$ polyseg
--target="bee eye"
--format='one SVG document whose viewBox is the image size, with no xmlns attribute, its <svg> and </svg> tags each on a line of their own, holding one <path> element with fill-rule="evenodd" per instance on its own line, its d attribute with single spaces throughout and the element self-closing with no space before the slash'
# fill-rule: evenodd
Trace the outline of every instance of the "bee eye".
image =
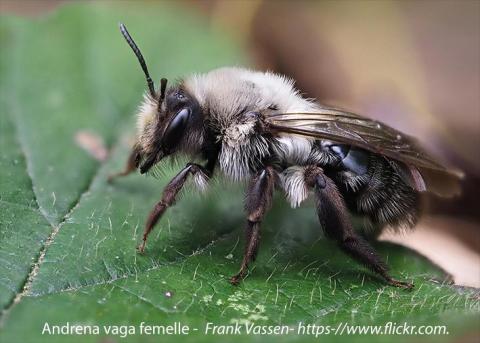
<svg viewBox="0 0 480 343">
<path fill-rule="evenodd" d="M 182 101 L 186 99 L 186 97 L 183 93 L 179 92 L 177 92 L 176 91 L 175 96 L 178 100 Z"/>
<path fill-rule="evenodd" d="M 172 150 L 179 142 L 182 136 L 188 122 L 191 112 L 191 108 L 184 108 L 179 111 L 171 121 L 165 130 L 162 139 L 162 145 L 163 149 L 167 152 Z"/>
</svg>

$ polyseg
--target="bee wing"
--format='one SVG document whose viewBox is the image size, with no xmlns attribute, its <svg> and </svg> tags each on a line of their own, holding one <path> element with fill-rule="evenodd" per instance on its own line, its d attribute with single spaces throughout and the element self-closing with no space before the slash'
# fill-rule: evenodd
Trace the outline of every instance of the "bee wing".
<svg viewBox="0 0 480 343">
<path fill-rule="evenodd" d="M 377 154 L 387 157 L 391 164 L 412 187 L 420 191 L 431 191 L 442 196 L 450 196 L 460 194 L 460 180 L 464 175 L 459 171 L 446 168 L 426 152 L 415 138 L 404 134 L 378 121 L 340 110 L 331 108 L 323 108 L 315 113 L 291 113 L 277 114 L 266 117 L 267 126 L 272 133 L 282 133 L 298 135 L 318 139 L 324 139 L 359 147 Z"/>
</svg>

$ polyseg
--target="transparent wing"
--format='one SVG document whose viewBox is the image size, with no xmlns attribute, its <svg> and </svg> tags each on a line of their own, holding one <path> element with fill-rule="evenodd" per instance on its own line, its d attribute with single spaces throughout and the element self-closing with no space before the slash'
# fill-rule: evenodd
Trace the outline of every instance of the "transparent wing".
<svg viewBox="0 0 480 343">
<path fill-rule="evenodd" d="M 460 190 L 459 180 L 464 176 L 460 171 L 446 168 L 425 151 L 414 137 L 402 133 L 378 121 L 340 110 L 331 108 L 325 108 L 316 113 L 288 113 L 271 115 L 265 118 L 269 130 L 275 134 L 292 134 L 320 139 L 324 139 L 355 146 L 389 158 L 400 173 L 407 176 L 411 185 L 418 190 L 430 190 L 440 195 L 447 196 L 458 194 Z"/>
</svg>

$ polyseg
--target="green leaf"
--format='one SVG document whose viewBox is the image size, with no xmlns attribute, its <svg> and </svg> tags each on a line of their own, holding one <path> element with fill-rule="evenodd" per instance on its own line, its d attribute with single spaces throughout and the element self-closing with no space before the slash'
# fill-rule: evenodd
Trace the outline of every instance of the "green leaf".
<svg viewBox="0 0 480 343">
<path fill-rule="evenodd" d="M 231 286 L 226 280 L 238 270 L 243 250 L 243 185 L 233 185 L 221 180 L 213 183 L 206 195 L 187 191 L 177 205 L 169 210 L 150 237 L 145 255 L 138 255 L 135 249 L 142 232 L 145 218 L 179 165 L 163 165 L 164 174 L 157 178 L 132 175 L 111 185 L 106 183 L 106 175 L 121 168 L 128 154 L 129 140 L 133 133 L 133 114 L 146 87 L 143 75 L 132 53 L 118 32 L 118 21 L 126 24 L 142 50 L 152 74 L 171 79 L 194 71 L 199 72 L 223 65 L 238 64 L 243 59 L 240 47 L 233 46 L 229 39 L 208 29 L 207 25 L 192 14 L 169 4 L 114 8 L 95 5 L 69 5 L 43 19 L 30 20 L 2 17 L 0 27 L 2 46 L 0 63 L 1 75 L 0 238 L 0 302 L 3 309 L 0 338 L 2 342 L 32 341 L 99 342 L 98 336 L 41 335 L 44 324 L 123 325 L 163 325 L 177 321 L 199 330 L 183 338 L 196 342 L 224 338 L 203 335 L 206 321 L 218 324 L 243 323 L 296 325 L 300 322 L 337 326 L 340 321 L 352 324 L 381 325 L 389 321 L 414 325 L 448 325 L 450 336 L 433 336 L 434 341 L 449 340 L 473 329 L 478 319 L 478 293 L 443 284 L 444 274 L 425 259 L 408 250 L 392 244 L 380 243 L 375 245 L 399 278 L 414 280 L 416 287 L 412 292 L 391 288 L 340 252 L 333 243 L 323 239 L 311 204 L 292 211 L 279 194 L 265 221 L 260 253 L 249 277 L 238 287 Z M 99 162 L 78 146 L 74 138 L 79 131 L 88 131 L 102 138 L 114 152 L 105 163 Z M 402 336 L 367 336 L 356 336 L 363 341 L 403 340 Z M 159 336 L 142 336 L 137 333 L 127 341 L 158 341 Z M 286 340 L 310 339 L 293 334 L 280 337 Z M 264 340 L 278 340 L 278 336 L 255 336 Z M 231 340 L 245 340 L 244 336 L 230 336 Z M 343 337 L 327 336 L 333 341 Z M 176 340 L 178 336 L 161 337 Z"/>
</svg>

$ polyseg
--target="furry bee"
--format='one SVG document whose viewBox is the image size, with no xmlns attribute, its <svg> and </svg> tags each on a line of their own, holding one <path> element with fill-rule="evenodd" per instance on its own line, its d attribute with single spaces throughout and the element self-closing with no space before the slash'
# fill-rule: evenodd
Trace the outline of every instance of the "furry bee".
<svg viewBox="0 0 480 343">
<path fill-rule="evenodd" d="M 337 109 L 323 106 L 311 100 L 303 98 L 290 79 L 280 75 L 237 68 L 220 68 L 207 73 L 189 76 L 172 86 L 167 87 L 167 80 L 162 78 L 160 88 L 156 90 L 140 51 L 124 25 L 120 23 L 120 30 L 137 57 L 146 77 L 148 88 L 138 113 L 138 133 L 137 140 L 124 170 L 110 178 L 126 175 L 138 168 L 143 175 L 165 157 L 176 154 L 184 154 L 204 164 L 188 163 L 165 187 L 162 197 L 149 214 L 139 251 L 143 252 L 149 234 L 168 207 L 172 206 L 188 178 L 193 178 L 198 188 L 205 189 L 215 170 L 234 181 L 248 180 L 245 205 L 246 215 L 246 246 L 239 272 L 230 279 L 231 284 L 238 284 L 247 273 L 249 264 L 256 258 L 260 236 L 260 224 L 271 203 L 274 190 L 283 191 L 292 207 L 298 207 L 311 193 L 315 198 L 318 217 L 326 236 L 336 241 L 343 251 L 378 274 L 390 285 L 411 289 L 414 284 L 392 278 L 388 272 L 388 267 L 366 239 L 366 235 L 358 232 L 352 227 L 350 214 L 363 217 L 366 227 L 413 227 L 419 216 L 420 193 L 427 191 L 443 196 L 459 194 L 461 173 L 444 167 L 423 150 L 415 139 L 377 121 Z"/>
</svg>

